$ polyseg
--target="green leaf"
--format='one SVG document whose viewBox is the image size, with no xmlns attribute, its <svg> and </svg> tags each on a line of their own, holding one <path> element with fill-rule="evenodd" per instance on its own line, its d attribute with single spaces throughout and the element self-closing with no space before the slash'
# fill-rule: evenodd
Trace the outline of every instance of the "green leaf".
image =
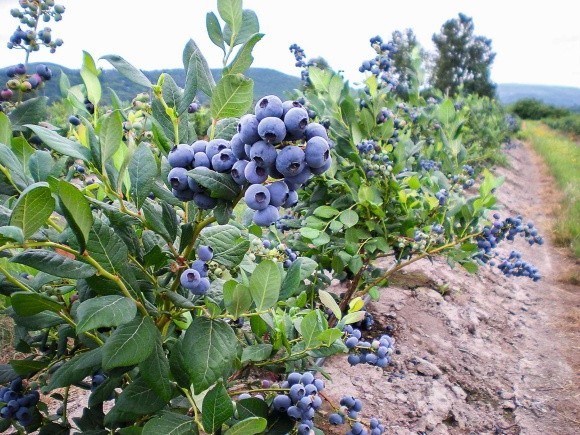
<svg viewBox="0 0 580 435">
<path fill-rule="evenodd" d="M 122 75 L 134 83 L 144 87 L 151 88 L 152 84 L 148 78 L 138 69 L 132 65 L 120 56 L 116 55 L 106 55 L 99 58 L 106 60 Z"/>
<path fill-rule="evenodd" d="M 101 85 L 98 77 L 100 73 L 96 66 L 93 57 L 87 52 L 83 50 L 83 64 L 80 73 L 86 88 L 88 98 L 96 107 L 101 99 L 102 92 Z"/>
<path fill-rule="evenodd" d="M 233 416 L 234 409 L 230 398 L 222 382 L 218 382 L 205 396 L 202 403 L 202 423 L 205 430 L 209 433 L 213 433 L 221 429 L 222 424 Z"/>
<path fill-rule="evenodd" d="M 315 271 L 318 267 L 318 263 L 310 258 L 306 257 L 299 257 L 295 263 L 299 262 L 300 268 L 300 279 L 301 281 L 305 279 L 310 278 Z"/>
<path fill-rule="evenodd" d="M 243 15 L 242 6 L 242 0 L 218 0 L 217 5 L 220 16 L 230 27 L 233 34 L 236 34 L 240 29 L 242 25 L 242 19 Z"/>
<path fill-rule="evenodd" d="M 81 303 L 77 309 L 77 325 L 76 330 L 78 334 L 102 327 L 112 327 L 121 325 L 129 322 L 135 317 L 137 310 L 135 303 L 129 298 L 116 295 L 110 295 L 89 299 Z"/>
<path fill-rule="evenodd" d="M 181 98 L 180 103 L 177 109 L 178 116 L 187 110 L 189 106 L 193 101 L 197 93 L 198 87 L 198 72 L 197 70 L 198 58 L 195 54 L 190 57 L 189 62 L 186 68 L 186 76 L 183 94 Z"/>
<path fill-rule="evenodd" d="M 46 296 L 37 293 L 27 292 L 15 292 L 10 296 L 11 303 L 14 310 L 18 315 L 27 316 L 37 314 L 43 311 L 50 311 L 58 313 L 64 308 L 64 306 Z"/>
<path fill-rule="evenodd" d="M 226 379 L 234 370 L 234 362 L 238 354 L 237 338 L 231 327 L 222 321 L 210 319 L 203 317 L 195 317 L 185 334 L 182 344 L 181 351 L 183 362 L 193 386 L 194 391 L 197 395 L 212 385 L 220 378 Z"/>
<path fill-rule="evenodd" d="M 137 208 L 140 209 L 146 197 L 151 193 L 155 179 L 158 174 L 157 164 L 154 156 L 148 144 L 143 141 L 136 149 L 128 166 L 128 171 L 131 184 L 131 195 Z"/>
<path fill-rule="evenodd" d="M 197 87 L 209 97 L 211 97 L 215 86 L 215 82 L 210 69 L 206 60 L 197 46 L 194 41 L 190 39 L 184 48 L 183 53 L 183 61 L 184 67 L 188 72 L 191 67 L 194 67 L 197 75 Z M 194 65 L 191 61 L 192 57 L 193 57 L 195 61 Z"/>
<path fill-rule="evenodd" d="M 216 124 L 214 138 L 224 139 L 229 141 L 237 132 L 237 126 L 239 121 L 238 118 L 227 118 L 219 120 Z"/>
<path fill-rule="evenodd" d="M 455 117 L 455 108 L 453 102 L 449 99 L 445 99 L 439 106 L 436 110 L 435 115 L 438 120 L 445 126 L 449 126 L 453 121 Z"/>
<path fill-rule="evenodd" d="M 197 435 L 198 431 L 193 418 L 188 416 L 171 412 L 163 412 L 161 416 L 150 419 L 143 427 L 142 435 Z"/>
<path fill-rule="evenodd" d="M 227 311 L 235 317 L 238 317 L 249 310 L 252 302 L 252 298 L 248 287 L 239 284 L 235 281 L 231 280 L 224 284 L 223 291 L 224 304 Z"/>
<path fill-rule="evenodd" d="M 212 118 L 217 119 L 221 119 L 231 117 L 240 117 L 245 114 L 252 105 L 253 97 L 253 81 L 245 77 L 241 74 L 229 74 L 222 77 L 214 89 L 210 106 L 211 110 Z"/>
<path fill-rule="evenodd" d="M 148 198 L 146 198 L 142 206 L 143 214 L 148 225 L 152 230 L 161 236 L 165 240 L 170 243 L 174 241 L 168 229 L 166 228 L 163 217 L 163 208 L 154 201 Z"/>
<path fill-rule="evenodd" d="M 255 12 L 245 8 L 242 12 L 242 26 L 238 33 L 234 36 L 232 46 L 235 46 L 246 42 L 255 34 L 259 32 L 259 21 Z M 226 23 L 223 30 L 223 39 L 229 43 L 232 41 L 232 30 L 229 24 Z"/>
<path fill-rule="evenodd" d="M 8 117 L 4 112 L 0 112 L 0 144 L 10 145 L 12 140 L 12 128 L 11 123 Z"/>
<path fill-rule="evenodd" d="M 352 227 L 357 224 L 359 220 L 359 216 L 358 215 L 355 211 L 351 210 L 343 210 L 339 216 L 339 220 L 344 224 L 346 228 L 348 228 Z"/>
<path fill-rule="evenodd" d="M 329 219 L 339 214 L 338 210 L 332 207 L 323 205 L 316 208 L 313 212 L 314 215 L 325 219 Z"/>
<path fill-rule="evenodd" d="M 37 124 L 46 119 L 47 104 L 48 98 L 44 96 L 30 99 L 19 104 L 15 109 L 10 112 L 9 117 L 12 124 L 13 130 L 20 130 L 28 124 Z"/>
<path fill-rule="evenodd" d="M 275 305 L 278 299 L 281 287 L 281 278 L 280 271 L 275 263 L 270 260 L 264 260 L 258 264 L 250 278 L 250 293 L 258 311 L 262 311 Z"/>
<path fill-rule="evenodd" d="M 55 206 L 55 201 L 51 194 L 51 191 L 47 183 L 41 182 L 32 185 L 24 190 L 18 199 L 13 209 L 10 220 L 10 225 L 18 227 L 22 229 L 24 237 L 28 238 L 44 225 L 54 210 Z"/>
<path fill-rule="evenodd" d="M 298 289 L 300 285 L 301 279 L 301 261 L 302 260 L 298 259 L 293 262 L 289 269 L 288 269 L 284 278 L 282 282 L 280 293 L 278 299 L 280 300 L 284 300 L 294 295 Z"/>
<path fill-rule="evenodd" d="M 156 392 L 159 397 L 166 401 L 170 401 L 172 394 L 172 389 L 169 380 L 170 371 L 169 362 L 162 345 L 160 334 L 158 334 L 154 350 L 148 358 L 139 364 L 140 373 L 142 377 L 152 390 Z"/>
<path fill-rule="evenodd" d="M 0 226 L 0 240 L 9 240 L 14 241 L 18 243 L 24 243 L 24 236 L 22 231 L 19 227 L 13 226 Z"/>
<path fill-rule="evenodd" d="M 113 409 L 105 416 L 105 424 L 110 426 L 113 422 L 120 421 L 134 421 L 138 416 L 151 414 L 161 409 L 166 405 L 166 401 L 159 397 L 147 384 L 143 378 L 137 378 L 126 387 L 116 400 Z"/>
<path fill-rule="evenodd" d="M 330 72 L 321 69 L 317 67 L 312 66 L 308 68 L 309 76 L 310 80 L 315 88 L 320 91 L 327 91 L 331 78 Z"/>
<path fill-rule="evenodd" d="M 47 367 L 48 365 L 48 361 L 43 361 L 27 359 L 22 360 L 11 360 L 10 364 L 14 370 L 17 374 L 24 377 L 28 377 L 35 373 Z"/>
<path fill-rule="evenodd" d="M 267 359 L 271 354 L 273 348 L 272 344 L 264 343 L 249 346 L 244 348 L 242 354 L 241 362 L 244 363 L 249 361 L 256 362 L 263 361 Z"/>
<path fill-rule="evenodd" d="M 342 334 L 341 330 L 334 328 L 330 328 L 332 329 L 327 329 L 323 331 L 315 337 L 315 341 L 326 347 L 330 346 L 337 340 L 341 338 Z"/>
<path fill-rule="evenodd" d="M 93 225 L 93 218 L 89 203 L 88 201 L 78 188 L 64 180 L 60 180 L 58 184 L 58 192 L 61 209 L 66 220 L 78 240 L 80 247 L 79 251 L 83 252 L 86 246 L 86 242 L 88 239 L 90 230 Z"/>
<path fill-rule="evenodd" d="M 163 77 L 162 94 L 164 100 L 167 105 L 177 111 L 177 110 L 181 103 L 182 97 L 182 90 L 176 83 L 172 76 L 166 73 L 162 73 Z"/>
<path fill-rule="evenodd" d="M 239 419 L 246 419 L 254 417 L 267 417 L 269 409 L 265 401 L 254 397 L 250 398 L 244 399 L 236 401 L 236 408 L 238 415 Z"/>
<path fill-rule="evenodd" d="M 242 74 L 250 67 L 253 62 L 254 58 L 252 55 L 252 51 L 257 42 L 258 42 L 263 38 L 264 34 L 260 33 L 256 33 L 250 37 L 240 49 L 231 63 L 225 68 L 224 74 Z"/>
<path fill-rule="evenodd" d="M 51 376 L 48 388 L 51 390 L 68 386 L 81 381 L 81 380 L 97 371 L 101 367 L 102 355 L 102 348 L 98 347 L 98 348 L 82 353 L 76 355 L 57 369 L 57 371 Z"/>
<path fill-rule="evenodd" d="M 304 237 L 311 240 L 316 238 L 320 236 L 321 232 L 320 230 L 309 227 L 301 227 L 299 230 L 300 234 Z"/>
<path fill-rule="evenodd" d="M 240 186 L 235 183 L 229 174 L 219 173 L 204 167 L 198 167 L 187 172 L 187 175 L 192 178 L 198 183 L 207 188 L 211 192 L 213 197 L 231 200 L 235 199 L 240 194 Z"/>
<path fill-rule="evenodd" d="M 0 164 L 6 167 L 8 170 L 14 183 L 19 189 L 24 190 L 30 184 L 32 180 L 25 174 L 19 161 L 17 157 L 11 149 L 7 145 L 0 143 Z"/>
<path fill-rule="evenodd" d="M 91 277 L 96 274 L 97 270 L 89 264 L 69 258 L 52 251 L 41 249 L 31 249 L 18 254 L 9 261 L 25 265 L 46 273 L 64 278 L 79 279 Z"/>
<path fill-rule="evenodd" d="M 348 313 L 341 321 L 342 326 L 343 325 L 350 324 L 359 322 L 363 320 L 365 316 L 365 311 L 356 311 L 354 312 Z"/>
<path fill-rule="evenodd" d="M 95 218 L 93 226 L 90 231 L 86 250 L 101 266 L 109 272 L 118 274 L 123 268 L 127 261 L 128 253 L 128 248 L 120 237 L 116 234 L 114 230 L 104 223 L 101 219 Z"/>
<path fill-rule="evenodd" d="M 251 417 L 237 423 L 231 427 L 226 431 L 224 435 L 253 435 L 261 433 L 266 429 L 267 425 L 267 419 L 260 417 Z"/>
<path fill-rule="evenodd" d="M 311 347 L 315 342 L 318 335 L 327 328 L 327 323 L 322 312 L 318 308 L 308 313 L 302 320 L 300 324 L 300 332 L 302 336 L 304 343 L 305 348 Z"/>
<path fill-rule="evenodd" d="M 91 154 L 89 150 L 80 144 L 72 141 L 59 135 L 58 133 L 43 127 L 35 125 L 27 124 L 25 126 L 32 130 L 47 146 L 61 154 L 65 155 L 86 161 L 91 161 Z"/>
<path fill-rule="evenodd" d="M 217 16 L 212 12 L 206 13 L 206 28 L 208 35 L 210 39 L 213 43 L 224 51 L 225 55 L 225 50 L 223 33 Z"/>
<path fill-rule="evenodd" d="M 36 150 L 30 158 L 28 164 L 29 170 L 35 182 L 42 182 L 46 181 L 51 172 L 54 165 L 53 159 L 49 151 L 41 150 Z"/>
<path fill-rule="evenodd" d="M 341 319 L 342 315 L 341 311 L 337 303 L 330 293 L 324 290 L 319 290 L 318 295 L 319 293 L 319 298 L 322 304 L 326 307 L 331 310 L 334 316 L 339 320 Z"/>
<path fill-rule="evenodd" d="M 149 357 L 154 348 L 156 336 L 159 333 L 153 321 L 150 317 L 137 317 L 131 321 L 118 327 L 107 340 L 103 347 L 103 352 L 102 365 L 105 370 L 110 370 L 117 367 L 125 367 L 140 363 Z"/>
<path fill-rule="evenodd" d="M 200 244 L 209 245 L 213 247 L 213 260 L 227 267 L 235 267 L 241 263 L 250 246 L 249 240 L 241 235 L 241 231 L 232 225 L 218 225 L 206 228 L 201 232 L 200 239 Z"/>
<path fill-rule="evenodd" d="M 103 168 L 105 167 L 105 163 L 111 159 L 118 149 L 122 142 L 123 132 L 123 125 L 122 127 L 123 120 L 120 111 L 114 111 L 104 116 L 98 132 L 100 143 L 101 163 Z"/>
</svg>

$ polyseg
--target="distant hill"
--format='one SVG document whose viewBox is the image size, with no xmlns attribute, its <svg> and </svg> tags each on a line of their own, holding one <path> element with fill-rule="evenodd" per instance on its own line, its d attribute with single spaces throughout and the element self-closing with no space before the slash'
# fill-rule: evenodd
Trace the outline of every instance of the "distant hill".
<svg viewBox="0 0 580 435">
<path fill-rule="evenodd" d="M 533 98 L 554 106 L 567 108 L 576 111 L 580 111 L 580 88 L 555 86 L 516 84 L 498 84 L 497 89 L 499 100 L 504 104 L 510 104 L 515 102 L 524 98 Z"/>
<path fill-rule="evenodd" d="M 300 78 L 285 74 L 275 70 L 264 68 L 249 68 L 246 75 L 254 80 L 254 96 L 256 100 L 264 95 L 273 94 L 283 98 L 294 89 L 300 86 Z M 129 81 L 114 69 L 104 69 L 100 76 L 105 102 L 109 101 L 109 95 L 108 88 L 112 88 L 122 101 L 130 101 L 136 94 L 146 89 Z M 53 72 L 53 78 L 46 85 L 42 92 L 52 101 L 60 98 L 59 83 L 61 70 L 68 76 L 71 86 L 82 83 L 79 70 L 67 68 L 57 64 L 45 63 Z M 156 83 L 161 73 L 165 72 L 172 76 L 178 85 L 183 87 L 185 80 L 185 73 L 183 69 L 162 70 L 142 71 L 152 83 Z M 5 80 L 7 67 L 0 69 L 0 80 Z M 212 68 L 212 74 L 217 81 L 220 71 Z M 28 70 L 34 71 L 37 64 L 31 63 Z M 198 95 L 200 101 L 204 101 L 204 95 Z"/>
<path fill-rule="evenodd" d="M 499 100 L 504 104 L 509 104 L 524 98 L 534 98 L 548 104 L 580 111 L 580 88 L 538 85 L 510 84 L 498 84 L 497 89 Z M 255 99 L 268 94 L 275 94 L 282 98 L 294 89 L 300 87 L 300 78 L 288 75 L 272 69 L 262 68 L 250 68 L 246 74 L 254 80 L 254 95 Z M 104 91 L 104 101 L 109 101 L 108 87 L 113 89 L 122 101 L 130 101 L 136 94 L 145 90 L 126 79 L 113 69 L 105 69 L 100 76 Z M 58 84 L 61 70 L 66 74 L 73 85 L 81 83 L 80 70 L 70 69 L 56 64 L 46 63 L 53 72 L 54 76 L 52 80 L 48 82 L 43 92 L 52 101 L 61 97 Z M 162 72 L 170 74 L 181 87 L 185 83 L 184 69 L 170 69 L 168 70 L 160 70 L 142 71 L 154 84 Z M 3 82 L 7 68 L 0 68 L 0 80 Z M 220 70 L 215 69 L 211 72 L 217 81 Z M 198 95 L 200 101 L 204 102 L 204 95 Z M 29 69 L 34 70 L 36 64 L 32 63 Z"/>
</svg>

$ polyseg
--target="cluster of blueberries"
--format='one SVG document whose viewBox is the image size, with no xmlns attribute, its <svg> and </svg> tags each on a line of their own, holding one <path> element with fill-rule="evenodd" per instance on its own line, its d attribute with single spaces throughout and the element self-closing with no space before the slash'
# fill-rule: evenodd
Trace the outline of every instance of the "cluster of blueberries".
<svg viewBox="0 0 580 435">
<path fill-rule="evenodd" d="M 0 417 L 4 419 L 15 419 L 21 426 L 28 426 L 32 421 L 32 411 L 33 409 L 39 401 L 40 396 L 39 392 L 35 390 L 28 393 L 24 394 L 22 382 L 21 378 L 15 378 L 10 384 L 10 386 L 0 388 L 0 400 L 3 404 L 0 410 Z"/>
<path fill-rule="evenodd" d="M 436 170 L 436 171 L 441 169 L 441 163 L 433 160 L 425 159 L 421 159 L 419 162 L 419 166 L 421 170 L 427 171 Z"/>
<path fill-rule="evenodd" d="M 280 386 L 283 389 L 289 388 L 288 394 L 280 394 L 275 397 L 272 403 L 273 408 L 279 412 L 285 413 L 293 420 L 299 422 L 297 429 L 297 433 L 301 435 L 308 435 L 314 427 L 313 419 L 316 412 L 322 405 L 322 398 L 317 394 L 324 389 L 324 382 L 320 379 L 315 379 L 312 373 L 308 372 L 301 374 L 297 372 L 291 372 L 286 379 Z"/>
<path fill-rule="evenodd" d="M 331 166 L 330 143 L 325 127 L 318 123 L 309 121 L 308 112 L 299 101 L 283 101 L 274 94 L 260 98 L 255 107 L 255 113 L 242 116 L 239 121 L 236 134 L 230 140 L 216 139 L 210 141 L 198 140 L 191 145 L 183 144 L 176 145 L 168 154 L 168 162 L 172 168 L 168 175 L 168 181 L 175 197 L 183 201 L 193 200 L 197 206 L 203 209 L 213 209 L 218 203 L 206 189 L 187 176 L 187 171 L 192 168 L 204 168 L 208 171 L 229 174 L 235 183 L 246 188 L 244 198 L 248 207 L 254 211 L 253 222 L 261 226 L 268 226 L 279 220 L 279 207 L 290 208 L 298 202 L 298 190 L 311 176 L 324 173 Z"/>
<path fill-rule="evenodd" d="M 345 335 L 344 343 L 350 352 L 348 359 L 349 364 L 353 366 L 358 364 L 365 363 L 383 368 L 387 366 L 390 362 L 390 356 L 393 351 L 394 340 L 389 336 L 385 334 L 375 339 L 371 342 L 362 340 L 362 334 L 360 330 L 352 327 L 351 325 L 347 325 L 344 329 Z"/>
<path fill-rule="evenodd" d="M 27 70 L 24 64 L 18 64 L 7 69 L 6 73 L 9 79 L 6 84 L 6 87 L 0 90 L 0 101 L 10 101 L 14 95 L 14 91 L 28 92 L 38 88 L 43 82 L 48 81 L 52 78 L 52 71 L 45 64 L 37 64 L 34 74 L 27 74 Z"/>
<path fill-rule="evenodd" d="M 304 85 L 307 86 L 310 84 L 309 78 L 308 67 L 315 65 L 311 62 L 305 61 L 306 55 L 304 51 L 301 47 L 294 43 L 288 48 L 295 57 L 295 67 L 302 68 L 301 73 L 301 79 Z"/>
<path fill-rule="evenodd" d="M 210 282 L 208 275 L 209 267 L 207 263 L 213 259 L 213 249 L 209 246 L 201 245 L 196 249 L 197 260 L 193 261 L 189 268 L 185 269 L 180 276 L 180 281 L 181 285 L 195 295 L 202 295 L 206 294 L 210 287 Z"/>
<path fill-rule="evenodd" d="M 532 222 L 524 223 L 522 216 L 510 217 L 502 220 L 499 214 L 496 213 L 492 216 L 495 220 L 491 226 L 486 226 L 476 240 L 479 251 L 474 257 L 483 263 L 488 263 L 492 266 L 496 265 L 494 258 L 499 257 L 499 255 L 495 250 L 499 242 L 503 240 L 514 241 L 516 236 L 522 236 L 531 245 L 536 244 L 541 245 L 544 243 L 543 238 L 539 235 L 537 230 Z M 525 261 L 521 260 L 521 254 L 516 251 L 512 251 L 508 258 L 500 258 L 501 262 L 498 264 L 498 268 L 507 276 L 524 276 L 536 281 L 540 280 L 541 276 L 536 268 Z"/>
<path fill-rule="evenodd" d="M 352 396 L 343 396 L 339 403 L 341 407 L 339 411 L 329 415 L 329 422 L 333 425 L 341 425 L 350 420 L 356 420 L 358 416 L 358 413 L 362 411 L 362 402 L 358 399 Z M 346 435 L 380 435 L 384 433 L 385 429 L 384 425 L 380 423 L 376 417 L 372 417 L 369 421 L 370 433 L 367 429 L 360 421 L 356 421 L 351 424 L 350 430 L 346 432 Z"/>
<path fill-rule="evenodd" d="M 371 38 L 370 41 L 371 47 L 376 51 L 377 55 L 372 59 L 363 61 L 358 70 L 362 73 L 368 70 L 385 84 L 392 87 L 396 86 L 397 82 L 391 70 L 393 56 L 396 50 L 394 44 L 390 42 L 383 42 L 382 38 L 378 35 Z"/>
<path fill-rule="evenodd" d="M 438 201 L 439 201 L 439 205 L 442 206 L 446 203 L 449 196 L 449 192 L 445 189 L 440 189 L 439 191 L 435 193 L 435 196 Z"/>
<path fill-rule="evenodd" d="M 41 44 L 50 47 L 51 54 L 55 52 L 57 47 L 61 46 L 63 43 L 62 39 L 52 39 L 51 30 L 48 26 L 36 32 L 38 21 L 41 16 L 44 22 L 49 22 L 53 17 L 55 21 L 60 21 L 65 10 L 65 6 L 59 4 L 55 4 L 55 0 L 48 0 L 34 1 L 22 0 L 18 2 L 23 9 L 14 8 L 10 10 L 12 16 L 19 19 L 21 24 L 29 27 L 29 30 L 23 30 L 19 25 L 10 37 L 7 47 L 10 49 L 15 48 L 22 48 L 28 51 L 38 51 Z"/>
<path fill-rule="evenodd" d="M 283 267 L 288 268 L 297 260 L 299 253 L 293 250 L 289 247 L 285 245 L 281 244 L 276 247 L 277 249 L 285 254 L 286 258 L 283 262 Z M 271 241 L 267 239 L 263 239 L 262 244 L 265 249 L 270 249 L 274 248 L 274 247 Z"/>
<path fill-rule="evenodd" d="M 367 178 L 373 178 L 378 173 L 382 173 L 389 174 L 392 170 L 393 166 L 388 154 L 381 151 L 381 147 L 373 140 L 364 140 L 356 146 L 363 161 L 365 174 L 366 174 Z"/>
</svg>

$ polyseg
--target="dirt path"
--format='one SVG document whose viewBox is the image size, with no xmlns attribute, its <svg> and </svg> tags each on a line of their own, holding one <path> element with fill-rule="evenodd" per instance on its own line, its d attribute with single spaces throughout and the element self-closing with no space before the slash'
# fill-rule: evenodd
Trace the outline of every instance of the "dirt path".
<svg viewBox="0 0 580 435">
<path fill-rule="evenodd" d="M 550 240 L 550 230 L 558 195 L 544 165 L 526 144 L 521 144 L 507 151 L 512 168 L 498 168 L 497 173 L 507 177 L 499 192 L 503 216 L 520 214 L 534 222 L 546 239 L 545 245 L 531 247 L 521 239 L 505 249 L 519 249 L 525 259 L 538 267 L 544 278 L 536 284 L 525 278 L 506 278 L 496 270 L 483 270 L 477 275 L 471 275 L 461 268 L 451 269 L 442 260 L 417 262 L 397 277 L 383 293 L 380 301 L 369 306 L 376 319 L 375 336 L 391 330 L 397 341 L 392 366 L 383 370 L 367 365 L 349 366 L 344 356 L 334 356 L 324 364 L 335 381 L 327 383 L 327 395 L 337 402 L 344 393 L 364 398 L 363 416 L 377 415 L 386 425 L 390 434 L 580 434 L 580 288 L 566 282 L 578 266 L 564 250 L 554 247 Z"/>
</svg>

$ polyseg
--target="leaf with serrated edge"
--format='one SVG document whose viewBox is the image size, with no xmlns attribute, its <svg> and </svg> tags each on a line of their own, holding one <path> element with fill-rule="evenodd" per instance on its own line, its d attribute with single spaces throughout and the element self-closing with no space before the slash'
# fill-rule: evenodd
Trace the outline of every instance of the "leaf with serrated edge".
<svg viewBox="0 0 580 435">
<path fill-rule="evenodd" d="M 76 330 L 78 334 L 94 329 L 105 327 L 112 327 L 121 325 L 130 321 L 135 317 L 137 310 L 135 303 L 130 298 L 114 295 L 109 295 L 96 298 L 88 299 L 80 304 L 77 309 L 77 325 Z"/>
</svg>

